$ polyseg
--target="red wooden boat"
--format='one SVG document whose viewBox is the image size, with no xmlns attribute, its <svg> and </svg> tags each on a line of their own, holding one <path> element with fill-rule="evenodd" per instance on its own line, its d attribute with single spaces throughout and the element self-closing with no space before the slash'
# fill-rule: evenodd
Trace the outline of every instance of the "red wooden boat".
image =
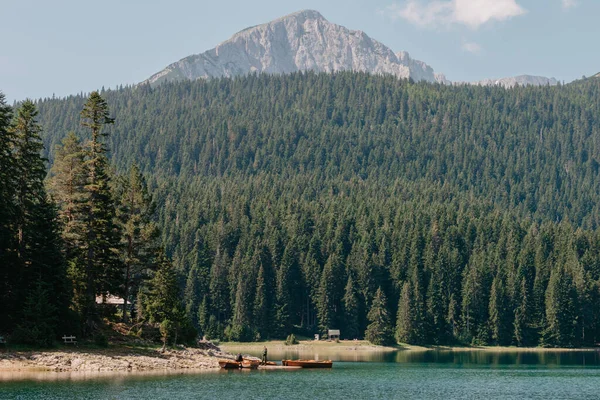
<svg viewBox="0 0 600 400">
<path fill-rule="evenodd" d="M 236 361 L 230 360 L 220 360 L 219 363 L 220 367 L 224 369 L 239 369 L 240 367 L 240 363 Z"/>
<path fill-rule="evenodd" d="M 263 365 L 262 360 L 255 358 L 243 358 L 243 362 L 250 363 L 253 365 L 261 366 L 262 365 L 275 366 L 278 364 L 272 361 L 268 361 L 264 364 Z"/>
<path fill-rule="evenodd" d="M 330 360 L 319 361 L 315 360 L 282 360 L 282 364 L 285 366 L 292 366 L 306 368 L 332 368 L 332 361 Z"/>
<path fill-rule="evenodd" d="M 259 367 L 260 363 L 260 361 L 258 360 L 249 360 L 245 359 L 241 362 L 240 367 L 243 368 L 256 369 Z"/>
</svg>

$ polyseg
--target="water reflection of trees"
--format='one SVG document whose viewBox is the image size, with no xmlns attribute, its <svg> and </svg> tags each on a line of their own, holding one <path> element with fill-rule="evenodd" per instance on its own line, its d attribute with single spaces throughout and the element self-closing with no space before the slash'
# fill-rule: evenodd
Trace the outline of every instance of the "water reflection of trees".
<svg viewBox="0 0 600 400">
<path fill-rule="evenodd" d="M 420 351 L 403 350 L 393 351 L 374 351 L 343 349 L 321 349 L 317 351 L 313 349 L 292 349 L 283 351 L 269 350 L 269 358 L 273 360 L 302 358 L 303 359 L 330 359 L 334 361 L 355 362 L 388 362 L 422 364 L 446 364 L 456 366 L 475 366 L 498 367 L 520 366 L 527 367 L 580 366 L 600 366 L 600 351 L 559 351 L 539 349 L 514 351 L 474 350 L 439 350 L 435 349 Z M 260 356 L 260 352 L 258 351 L 253 355 Z"/>
<path fill-rule="evenodd" d="M 500 351 L 496 352 L 487 350 L 454 351 L 450 350 L 430 350 L 421 352 L 407 351 L 399 351 L 388 356 L 386 361 L 401 363 L 449 364 L 456 366 L 467 366 L 471 365 L 486 366 L 568 366 L 600 366 L 600 352 L 596 351 L 547 351 L 543 350 L 525 351 Z"/>
</svg>

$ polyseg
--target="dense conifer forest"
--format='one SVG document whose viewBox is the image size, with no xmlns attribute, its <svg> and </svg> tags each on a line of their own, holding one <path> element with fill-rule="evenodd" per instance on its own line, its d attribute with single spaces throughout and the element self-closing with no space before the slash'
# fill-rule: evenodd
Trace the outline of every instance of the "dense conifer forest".
<svg viewBox="0 0 600 400">
<path fill-rule="evenodd" d="M 106 90 L 96 94 L 109 109 L 94 140 L 94 123 L 81 124 L 81 116 L 93 97 L 86 95 L 37 101 L 39 129 L 50 170 L 46 185 L 40 185 L 40 161 L 36 160 L 37 190 L 50 192 L 40 203 L 52 240 L 42 249 L 56 258 L 53 290 L 37 284 L 50 280 L 8 276 L 32 271 L 20 257 L 19 229 L 23 204 L 11 188 L 0 192 L 11 208 L 0 210 L 2 253 L 16 267 L 4 269 L 2 295 L 15 306 L 2 312 L 23 315 L 22 295 L 6 289 L 7 282 L 17 282 L 21 292 L 40 290 L 55 303 L 57 322 L 75 313 L 83 327 L 92 326 L 90 294 L 114 293 L 127 297 L 141 317 L 164 325 L 164 332 L 196 331 L 210 338 L 247 341 L 325 332 L 329 328 L 341 329 L 343 338 L 366 338 L 374 343 L 539 345 L 556 346 L 590 346 L 600 341 L 600 103 L 600 79 L 590 79 L 555 87 L 521 87 L 513 88 L 433 85 L 359 73 L 299 74 L 280 76 L 265 75 Z M 2 182 L 12 182 L 4 166 L 17 162 L 19 154 L 9 107 L 3 107 Z M 90 260 L 89 248 L 104 256 L 96 268 Z M 80 187 L 75 196 L 65 196 L 65 184 Z M 77 177 L 81 168 L 81 181 L 61 182 L 61 176 Z M 13 318 L 15 330 L 25 323 Z"/>
</svg>

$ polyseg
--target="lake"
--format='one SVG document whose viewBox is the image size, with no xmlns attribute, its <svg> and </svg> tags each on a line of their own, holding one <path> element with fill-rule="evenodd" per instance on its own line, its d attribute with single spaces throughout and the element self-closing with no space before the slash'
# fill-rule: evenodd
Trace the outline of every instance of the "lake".
<svg viewBox="0 0 600 400">
<path fill-rule="evenodd" d="M 14 376 L 18 380 L 3 380 L 0 371 L 0 399 L 195 399 L 242 398 L 249 399 L 275 398 L 310 399 L 337 398 L 428 399 L 595 399 L 600 398 L 600 353 L 595 351 L 547 352 L 435 351 L 418 352 L 398 351 L 394 352 L 355 352 L 363 361 L 348 360 L 347 353 L 337 359 L 332 370 L 246 371 L 221 371 L 198 373 L 170 374 L 155 373 L 151 374 L 126 373 L 114 374 L 43 373 Z M 290 351 L 270 354 L 270 359 L 295 355 Z"/>
</svg>

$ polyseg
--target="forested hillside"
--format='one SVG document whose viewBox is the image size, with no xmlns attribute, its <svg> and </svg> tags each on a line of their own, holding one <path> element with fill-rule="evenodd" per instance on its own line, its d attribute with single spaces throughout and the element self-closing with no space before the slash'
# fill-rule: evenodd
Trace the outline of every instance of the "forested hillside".
<svg viewBox="0 0 600 400">
<path fill-rule="evenodd" d="M 600 275 L 599 196 L 600 129 L 599 80 L 589 80 L 566 86 L 513 88 L 432 85 L 358 73 L 261 76 L 136 87 L 103 92 L 116 121 L 110 129 L 109 145 L 113 162 L 122 173 L 134 162 L 139 165 L 157 202 L 157 217 L 167 251 L 175 260 L 187 310 L 200 330 L 209 337 L 248 340 L 341 328 L 343 337 L 366 337 L 375 342 L 439 343 L 583 345 L 598 342 L 600 333 L 599 288 Z M 37 101 L 49 160 L 54 160 L 53 150 L 70 130 L 86 138 L 78 120 L 86 96 Z"/>
<path fill-rule="evenodd" d="M 110 135 L 104 128 L 114 122 L 106 102 L 98 92 L 92 92 L 79 113 L 81 126 L 92 136 L 83 142 L 70 132 L 57 148 L 53 165 L 48 176 L 44 159 L 41 155 L 43 147 L 37 108 L 31 100 L 26 100 L 14 110 L 6 104 L 4 94 L 0 92 L 0 269 L 0 333 L 2 345 L 8 343 L 50 347 L 67 331 L 72 339 L 94 340 L 97 346 L 108 346 L 103 327 L 118 320 L 126 323 L 135 318 L 138 339 L 142 336 L 142 328 L 159 328 L 164 347 L 169 343 L 195 342 L 197 332 L 183 307 L 176 272 L 158 242 L 160 232 L 154 220 L 154 204 L 143 177 L 134 163 L 125 175 L 113 174 L 104 139 Z M 118 310 L 104 299 L 116 295 L 127 299 Z"/>
</svg>

